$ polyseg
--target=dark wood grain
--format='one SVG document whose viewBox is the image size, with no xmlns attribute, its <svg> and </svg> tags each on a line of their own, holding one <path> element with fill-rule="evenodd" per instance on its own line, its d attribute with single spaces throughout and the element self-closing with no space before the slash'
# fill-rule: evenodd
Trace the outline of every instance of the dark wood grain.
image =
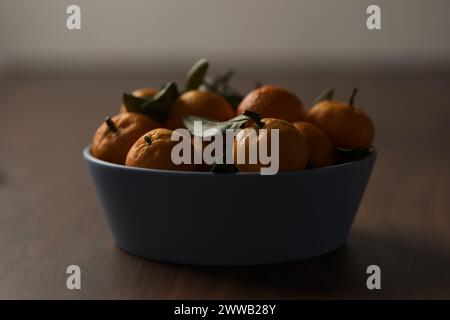
<svg viewBox="0 0 450 320">
<path fill-rule="evenodd" d="M 377 128 L 376 144 L 379 151 L 379 157 L 348 241 L 344 247 L 329 255 L 301 262 L 269 266 L 237 268 L 211 268 L 173 265 L 146 260 L 129 255 L 115 246 L 101 211 L 81 156 L 81 150 L 88 144 L 95 129 L 106 115 L 115 113 L 119 107 L 121 93 L 137 87 L 161 84 L 171 77 L 71 75 L 36 76 L 30 75 L 3 78 L 0 85 L 0 299 L 38 298 L 42 299 L 111 298 L 123 299 L 138 298 L 429 298 L 450 298 L 450 77 L 424 76 L 314 76 L 261 76 L 265 83 L 278 83 L 294 90 L 308 103 L 325 87 L 336 86 L 339 97 L 345 97 L 355 83 L 361 88 L 359 101 L 373 117 Z M 382 268 L 382 291 L 370 291 L 365 288 L 366 266 L 377 263 Z M 65 268 L 71 264 L 78 264 L 82 270 L 82 291 L 67 291 Z M 254 77 L 245 77 L 236 83 L 247 90 L 253 85 Z"/>
</svg>

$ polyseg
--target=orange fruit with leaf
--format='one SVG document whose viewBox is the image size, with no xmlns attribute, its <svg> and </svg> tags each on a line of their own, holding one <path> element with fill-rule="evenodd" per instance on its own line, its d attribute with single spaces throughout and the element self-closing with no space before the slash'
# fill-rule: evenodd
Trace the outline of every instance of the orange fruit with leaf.
<svg viewBox="0 0 450 320">
<path fill-rule="evenodd" d="M 236 172 L 237 170 L 233 163 L 233 159 L 231 155 L 227 161 L 226 152 L 232 150 L 234 141 L 234 136 L 227 138 L 226 134 L 227 130 L 233 131 L 243 127 L 245 123 L 249 122 L 250 118 L 244 115 L 240 115 L 223 122 L 210 120 L 190 115 L 183 118 L 183 122 L 185 126 L 192 135 L 192 141 L 198 153 L 204 154 L 206 150 L 208 154 L 208 159 L 203 159 L 202 167 L 202 171 L 223 172 Z M 197 131 L 200 129 L 195 127 L 198 122 L 201 122 L 201 127 L 201 131 Z M 221 145 L 221 148 L 216 149 L 216 145 Z M 218 144 L 215 144 L 218 138 L 220 140 Z"/>
<path fill-rule="evenodd" d="M 97 130 L 93 138 L 91 148 L 92 155 L 97 158 L 106 161 L 118 164 L 124 164 L 128 152 L 130 148 L 139 137 L 146 132 L 159 127 L 159 123 L 144 115 L 136 113 L 127 113 L 121 113 L 111 118 L 109 116 L 100 126 Z"/>
<path fill-rule="evenodd" d="M 280 87 L 271 85 L 264 85 L 252 91 L 246 95 L 237 108 L 237 114 L 243 114 L 246 110 L 257 113 L 263 118 L 275 118 L 285 120 L 289 122 L 302 121 L 305 117 L 305 113 L 303 105 L 300 99 L 296 95 L 289 91 Z"/>
<path fill-rule="evenodd" d="M 308 147 L 309 155 L 309 162 L 311 166 L 316 168 L 328 166 L 334 164 L 334 149 L 328 137 L 321 129 L 314 125 L 310 123 L 306 122 L 294 122 L 293 124 L 300 132 L 304 137 L 306 141 Z"/>
<path fill-rule="evenodd" d="M 236 135 L 234 143 L 234 154 L 235 164 L 239 171 L 246 172 L 254 172 L 259 171 L 267 165 L 262 164 L 259 158 L 259 156 L 255 164 L 250 163 L 249 153 L 250 149 L 259 150 L 262 144 L 267 145 L 268 154 L 271 154 L 271 131 L 275 129 L 278 130 L 279 170 L 284 171 L 301 170 L 305 168 L 308 162 L 309 153 L 306 140 L 302 134 L 290 123 L 281 119 L 270 118 L 258 119 L 258 114 L 246 112 L 245 114 L 250 115 L 255 123 L 251 126 L 243 129 Z M 266 129 L 266 131 L 261 131 L 261 129 Z"/>
<path fill-rule="evenodd" d="M 210 63 L 205 59 L 199 59 L 190 69 L 187 73 L 184 88 L 184 92 L 175 102 L 172 107 L 165 125 L 166 127 L 174 130 L 178 128 L 185 128 L 183 121 L 184 117 L 189 115 L 196 116 L 214 121 L 225 121 L 233 117 L 234 111 L 229 102 L 221 95 L 210 90 L 198 90 L 202 87 L 206 73 Z"/>
<path fill-rule="evenodd" d="M 178 134 L 171 130 L 164 128 L 159 128 L 150 131 L 141 136 L 133 145 L 130 149 L 126 158 L 126 165 L 128 166 L 146 168 L 167 170 L 188 171 L 195 171 L 200 168 L 198 165 L 185 163 L 175 164 L 171 158 L 172 150 L 179 142 L 171 139 L 172 134 Z M 191 148 L 191 159 L 193 159 L 193 148 Z"/>
<path fill-rule="evenodd" d="M 216 93 L 209 91 L 192 90 L 184 93 L 177 99 L 170 112 L 166 125 L 169 129 L 185 128 L 183 121 L 184 116 L 191 115 L 215 121 L 224 121 L 228 120 L 234 116 L 234 110 L 228 101 L 222 96 Z"/>
<path fill-rule="evenodd" d="M 147 88 L 143 88 L 137 89 L 132 92 L 131 93 L 132 96 L 139 98 L 151 98 L 155 96 L 158 92 L 160 90 L 153 88 L 149 88 L 151 87 Z M 127 112 L 127 109 L 125 105 L 123 103 L 120 107 L 119 111 L 120 113 L 125 112 Z"/>
<path fill-rule="evenodd" d="M 368 115 L 359 107 L 354 104 L 354 100 L 358 89 L 354 88 L 348 102 L 342 102 L 333 100 L 329 97 L 317 103 L 308 111 L 306 120 L 323 130 L 327 135 L 335 147 L 343 149 L 367 149 L 372 146 L 374 137 L 374 124 Z"/>
<path fill-rule="evenodd" d="M 127 111 L 142 114 L 151 118 L 160 124 L 166 122 L 172 106 L 179 97 L 179 93 L 177 85 L 173 82 L 170 82 L 165 85 L 153 95 L 153 89 L 149 88 L 140 90 L 137 95 L 124 93 L 123 96 L 123 104 Z M 139 95 L 143 95 L 140 98 Z"/>
</svg>

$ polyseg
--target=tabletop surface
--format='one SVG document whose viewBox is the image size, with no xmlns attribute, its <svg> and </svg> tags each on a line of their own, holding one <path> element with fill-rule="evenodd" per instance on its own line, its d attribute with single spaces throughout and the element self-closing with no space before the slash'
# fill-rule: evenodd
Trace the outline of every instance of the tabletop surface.
<svg viewBox="0 0 450 320">
<path fill-rule="evenodd" d="M 347 76 L 263 76 L 265 82 L 283 85 L 299 94 L 307 104 L 325 87 L 336 87 L 339 97 L 344 98 L 355 83 L 361 88 L 358 102 L 371 114 L 377 129 L 375 144 L 378 150 L 378 158 L 346 245 L 333 253 L 309 260 L 283 264 L 254 267 L 201 267 L 176 265 L 147 260 L 127 254 L 115 245 L 81 156 L 82 149 L 89 143 L 93 132 L 106 115 L 117 113 L 122 92 L 145 86 L 155 86 L 170 80 L 171 76 L 115 75 L 30 75 L 12 76 L 0 79 L 0 238 L 0 298 L 5 299 L 95 299 L 170 298 L 174 299 L 309 298 L 450 298 L 450 77 L 426 76 Z M 66 267 L 74 263 L 82 269 L 82 290 L 67 290 L 66 285 Z M 381 290 L 368 290 L 366 286 L 366 267 L 373 264 L 381 267 Z M 254 78 L 249 76 L 236 80 L 237 87 L 252 88 Z"/>
</svg>

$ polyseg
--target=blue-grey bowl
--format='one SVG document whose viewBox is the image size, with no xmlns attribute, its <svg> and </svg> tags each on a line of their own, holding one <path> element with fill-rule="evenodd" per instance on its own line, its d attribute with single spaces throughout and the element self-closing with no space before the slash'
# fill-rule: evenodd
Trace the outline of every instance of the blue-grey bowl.
<svg viewBox="0 0 450 320">
<path fill-rule="evenodd" d="M 185 172 L 145 169 L 113 164 L 95 158 L 91 155 L 90 147 L 85 147 L 83 154 L 99 197 L 105 215 L 111 229 L 114 240 L 120 248 L 134 255 L 165 262 L 199 265 L 254 265 L 287 262 L 318 256 L 333 251 L 345 243 L 376 158 L 375 150 L 361 160 L 323 168 L 279 173 L 272 176 L 263 176 L 256 173 L 218 174 L 206 172 Z"/>
</svg>

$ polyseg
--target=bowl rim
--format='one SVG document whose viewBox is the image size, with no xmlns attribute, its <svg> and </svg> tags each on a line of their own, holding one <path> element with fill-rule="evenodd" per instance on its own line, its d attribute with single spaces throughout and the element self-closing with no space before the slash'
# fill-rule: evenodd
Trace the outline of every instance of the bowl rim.
<svg viewBox="0 0 450 320">
<path fill-rule="evenodd" d="M 180 171 L 134 167 L 108 162 L 94 157 L 91 152 L 91 146 L 89 143 L 83 150 L 83 156 L 87 162 L 91 162 L 104 167 L 108 167 L 115 169 L 127 170 L 132 172 L 151 173 L 157 173 L 175 175 L 195 175 L 218 176 L 240 176 L 249 175 L 253 176 L 255 175 L 260 176 L 260 172 L 238 172 L 230 174 L 224 173 L 217 173 L 201 171 Z M 342 169 L 348 167 L 353 167 L 363 165 L 369 162 L 377 156 L 377 151 L 375 147 L 373 147 L 369 154 L 362 158 L 354 161 L 351 161 L 335 165 L 318 168 L 312 168 L 294 171 L 281 171 L 274 175 L 301 175 L 321 173 Z"/>
</svg>

